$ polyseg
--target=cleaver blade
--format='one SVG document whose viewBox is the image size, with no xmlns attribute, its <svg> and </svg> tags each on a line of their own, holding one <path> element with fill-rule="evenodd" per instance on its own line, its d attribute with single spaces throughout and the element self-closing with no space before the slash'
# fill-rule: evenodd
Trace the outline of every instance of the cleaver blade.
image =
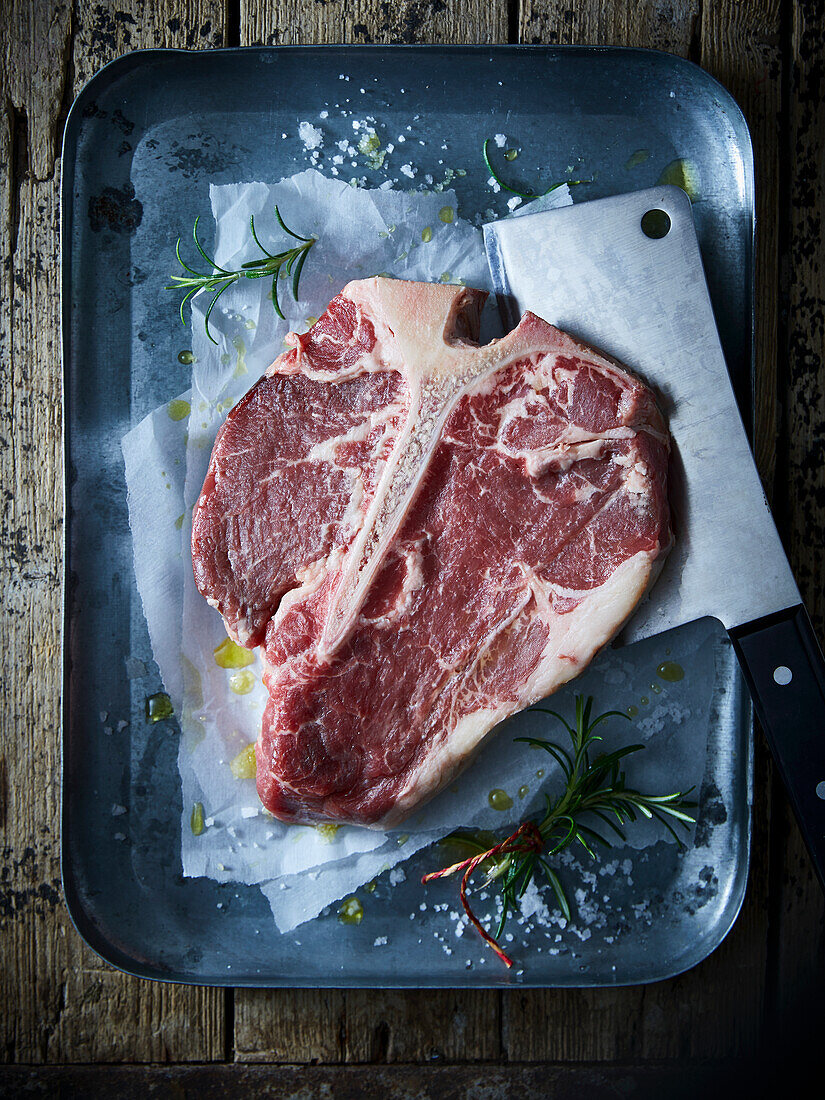
<svg viewBox="0 0 825 1100">
<path fill-rule="evenodd" d="M 678 187 L 660 187 L 496 222 L 483 227 L 487 257 L 506 328 L 512 328 L 526 309 L 622 361 L 653 387 L 668 422 L 674 443 L 669 484 L 675 542 L 651 591 L 622 632 L 621 641 L 632 642 L 708 615 L 719 619 L 728 630 L 819 876 L 825 887 L 825 663 L 793 577 L 765 497 L 729 379 L 710 300 L 688 196 Z"/>
</svg>

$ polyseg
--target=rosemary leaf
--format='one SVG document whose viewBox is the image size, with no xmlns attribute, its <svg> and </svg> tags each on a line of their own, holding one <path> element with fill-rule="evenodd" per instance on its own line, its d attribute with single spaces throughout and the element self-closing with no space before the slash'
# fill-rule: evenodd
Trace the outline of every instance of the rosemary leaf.
<svg viewBox="0 0 825 1100">
<path fill-rule="evenodd" d="M 292 291 L 294 299 L 298 300 L 300 274 L 309 252 L 317 238 L 301 236 L 286 225 L 276 205 L 275 214 L 278 225 L 300 245 L 273 254 L 261 243 L 254 225 L 254 216 L 250 217 L 250 231 L 252 239 L 263 254 L 261 258 L 245 262 L 238 270 L 223 269 L 207 254 L 198 236 L 199 216 L 194 220 L 193 235 L 196 250 L 212 269 L 209 273 L 198 272 L 184 261 L 181 255 L 181 237 L 177 240 L 175 252 L 180 265 L 188 275 L 171 275 L 171 283 L 164 289 L 175 290 L 187 289 L 180 306 L 181 323 L 186 324 L 183 309 L 189 299 L 202 290 L 214 294 L 204 317 L 205 331 L 212 343 L 217 344 L 211 332 L 209 323 L 211 314 L 218 299 L 229 286 L 242 279 L 272 278 L 272 301 L 276 314 L 284 320 L 284 315 L 279 304 L 277 281 L 282 270 L 292 277 Z"/>
<path fill-rule="evenodd" d="M 692 790 L 664 795 L 648 795 L 627 786 L 624 773 L 619 770 L 620 760 L 644 748 L 637 743 L 591 758 L 591 750 L 602 738 L 593 731 L 609 717 L 628 717 L 620 711 L 607 711 L 591 720 L 594 699 L 576 695 L 574 727 L 559 714 L 545 708 L 533 708 L 558 720 L 569 735 L 572 752 L 559 744 L 534 737 L 520 737 L 513 740 L 546 750 L 559 764 L 565 779 L 565 788 L 555 800 L 545 793 L 546 811 L 540 819 L 525 821 L 509 836 L 487 848 L 463 834 L 451 839 L 463 841 L 474 853 L 464 861 L 424 876 L 423 883 L 463 871 L 460 889 L 461 904 L 479 934 L 508 967 L 513 964 L 497 943 L 505 927 L 509 913 L 516 909 L 540 865 L 568 922 L 571 918 L 570 906 L 557 872 L 545 860 L 576 842 L 594 859 L 594 845 L 611 848 L 611 841 L 586 822 L 595 818 L 608 827 L 623 843 L 626 838 L 620 826 L 637 821 L 637 815 L 658 821 L 684 847 L 673 824 L 688 828 L 696 820 L 688 811 L 697 806 L 686 798 Z M 483 863 L 489 867 L 484 886 L 498 884 L 503 908 L 495 936 L 489 934 L 472 912 L 466 894 L 471 875 Z"/>
</svg>

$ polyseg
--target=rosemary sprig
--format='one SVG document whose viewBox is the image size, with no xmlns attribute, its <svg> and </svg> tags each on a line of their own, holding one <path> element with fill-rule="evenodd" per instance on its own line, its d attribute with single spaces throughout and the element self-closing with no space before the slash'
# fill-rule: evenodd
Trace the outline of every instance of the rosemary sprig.
<svg viewBox="0 0 825 1100">
<path fill-rule="evenodd" d="M 274 308 L 278 316 L 284 319 L 278 298 L 278 279 L 283 269 L 292 279 L 292 293 L 297 302 L 300 275 L 310 249 L 316 241 L 316 237 L 304 237 L 291 230 L 284 222 L 276 205 L 275 216 L 282 229 L 301 244 L 274 254 L 269 252 L 260 241 L 254 225 L 254 214 L 250 219 L 250 229 L 253 240 L 263 254 L 261 258 L 244 263 L 239 270 L 231 270 L 220 267 L 205 251 L 198 237 L 199 215 L 194 221 L 193 236 L 196 249 L 213 270 L 209 274 L 197 272 L 181 258 L 181 237 L 177 239 L 176 250 L 177 259 L 188 275 L 170 277 L 172 281 L 165 289 L 172 290 L 187 289 L 179 307 L 181 320 L 185 326 L 184 306 L 191 297 L 202 290 L 215 293 L 205 315 L 205 327 L 207 335 L 212 342 L 217 344 L 210 331 L 209 320 L 215 304 L 227 288 L 243 278 L 255 279 L 272 277 L 272 299 Z"/>
<path fill-rule="evenodd" d="M 593 699 L 576 695 L 575 728 L 553 709 L 533 708 L 560 721 L 569 735 L 571 748 L 538 738 L 520 737 L 513 740 L 545 750 L 559 765 L 566 780 L 565 790 L 554 800 L 545 794 L 546 811 L 540 818 L 525 821 L 503 841 L 488 848 L 463 833 L 450 838 L 475 852 L 465 860 L 424 876 L 423 883 L 464 871 L 459 892 L 464 911 L 481 936 L 509 968 L 513 963 L 496 942 L 503 932 L 509 912 L 518 909 L 518 904 L 539 867 L 550 883 L 565 919 L 571 920 L 571 910 L 557 873 L 546 860 L 576 842 L 593 858 L 596 843 L 609 848 L 613 842 L 591 825 L 595 817 L 623 842 L 627 840 L 623 828 L 640 816 L 657 820 L 674 836 L 681 850 L 684 846 L 674 827 L 675 822 L 687 829 L 696 819 L 687 812 L 698 805 L 686 799 L 693 789 L 662 796 L 647 795 L 627 786 L 620 762 L 645 746 L 636 744 L 593 757 L 590 750 L 603 739 L 593 731 L 610 716 L 629 718 L 620 711 L 608 711 L 591 720 Z M 489 934 L 472 911 L 465 895 L 472 875 L 483 864 L 486 871 L 484 886 L 496 882 L 501 890 L 502 914 L 495 936 Z"/>
<path fill-rule="evenodd" d="M 489 151 L 490 140 L 488 137 L 483 144 L 483 155 L 486 166 L 492 178 L 504 189 L 522 198 L 530 200 L 545 196 L 565 184 L 569 186 L 590 183 L 594 180 L 570 180 L 553 183 L 547 190 L 540 192 L 528 192 L 520 191 L 505 182 L 499 175 L 490 160 Z"/>
</svg>

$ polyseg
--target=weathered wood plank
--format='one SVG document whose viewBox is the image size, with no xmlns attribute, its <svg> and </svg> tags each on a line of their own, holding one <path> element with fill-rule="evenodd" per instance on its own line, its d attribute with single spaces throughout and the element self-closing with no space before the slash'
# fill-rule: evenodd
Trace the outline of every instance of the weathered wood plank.
<svg viewBox="0 0 825 1100">
<path fill-rule="evenodd" d="M 742 109 L 752 134 L 755 158 L 757 235 L 756 252 L 756 283 L 754 451 L 767 494 L 772 493 L 775 468 L 777 426 L 776 380 L 779 266 L 779 210 L 780 116 L 782 81 L 782 63 L 780 34 L 781 0 L 727 0 L 702 7 L 701 65 L 729 89 Z"/>
<path fill-rule="evenodd" d="M 238 990 L 235 996 L 235 1053 L 240 1060 L 303 1061 L 425 1061 L 435 1056 L 450 1059 L 491 1059 L 499 1056 L 499 996 L 493 992 L 471 993 L 454 992 L 408 993 L 280 994 Z M 320 5 L 293 0 L 267 3 L 262 0 L 241 0 L 241 42 L 270 44 L 317 43 L 499 42 L 507 39 L 507 5 L 505 0 L 460 2 L 456 0 L 410 0 L 397 4 L 335 0 Z"/>
<path fill-rule="evenodd" d="M 246 1062 L 300 1063 L 337 1063 L 343 1061 L 343 1035 L 345 1023 L 344 992 L 332 990 L 238 990 L 234 994 L 234 1047 L 236 1060 Z"/>
<path fill-rule="evenodd" d="M 105 1097 L 109 1100 L 143 1100 L 147 1095 L 193 1097 L 203 1100 L 222 1100 L 233 1096 L 253 1100 L 287 1097 L 304 1100 L 360 1100 L 377 1097 L 388 1100 L 461 1100 L 471 1097 L 498 1100 L 611 1100 L 622 1097 L 634 1100 L 683 1100 L 695 1096 L 714 1097 L 736 1093 L 734 1085 L 752 1089 L 753 1097 L 765 1094 L 753 1087 L 757 1079 L 752 1066 L 707 1064 L 694 1066 L 453 1066 L 287 1067 L 226 1065 L 205 1067 L 85 1067 L 0 1070 L 0 1091 L 8 1095 L 33 1097 Z"/>
<path fill-rule="evenodd" d="M 701 6 L 700 0 L 678 0 L 665 4 L 655 0 L 620 0 L 614 3 L 602 3 L 597 0 L 575 5 L 564 0 L 521 0 L 519 7 L 519 41 L 530 44 L 552 44 L 638 46 L 660 49 L 687 57 L 698 32 Z"/>
<path fill-rule="evenodd" d="M 273 45 L 300 44 L 357 43 L 408 44 L 420 42 L 469 43 L 494 43 L 507 41 L 507 0 L 400 0 L 390 3 L 379 0 L 327 0 L 323 3 L 307 3 L 303 0 L 241 0 L 241 43 Z"/>
<path fill-rule="evenodd" d="M 119 0 L 116 5 L 95 0 L 80 0 L 73 42 L 74 88 L 75 95 L 92 75 L 112 59 L 133 50 L 157 47 L 204 49 L 224 45 L 226 0 Z"/>
<path fill-rule="evenodd" d="M 500 996 L 492 991 L 452 991 L 390 992 L 355 991 L 347 995 L 344 1053 L 346 1062 L 431 1062 L 494 1061 L 501 1058 L 500 1023 Z"/>
<path fill-rule="evenodd" d="M 783 533 L 802 594 L 810 611 L 821 644 L 825 643 L 825 409 L 825 258 L 822 251 L 825 228 L 825 4 L 820 0 L 795 0 L 792 5 L 789 125 L 784 152 L 789 174 L 789 252 L 786 271 L 788 315 L 780 390 L 783 418 L 776 497 L 784 502 Z M 820 1043 L 825 1016 L 822 993 L 825 982 L 825 903 L 798 830 L 784 799 L 777 817 L 781 880 L 778 885 L 776 999 L 773 1022 L 783 1043 L 795 1043 L 800 1049 Z"/>
<path fill-rule="evenodd" d="M 0 1050 L 4 1060 L 26 1062 L 77 1060 L 207 1060 L 223 1056 L 223 994 L 144 983 L 108 968 L 81 943 L 62 904 L 59 863 L 60 544 L 62 512 L 61 413 L 58 253 L 59 126 L 72 86 L 70 60 L 73 56 L 77 83 L 125 48 L 155 43 L 142 37 L 149 6 L 124 4 L 116 20 L 133 29 L 129 42 L 119 33 L 104 34 L 105 4 L 74 4 L 75 39 L 70 24 L 70 4 L 19 0 L 0 7 L 2 76 L 0 272 L 0 486 L 0 580 L 6 699 L 0 711 L 3 782 L 0 821 Z M 180 6 L 170 3 L 152 5 L 154 24 Z M 220 11 L 213 3 L 200 5 L 201 12 Z"/>
</svg>

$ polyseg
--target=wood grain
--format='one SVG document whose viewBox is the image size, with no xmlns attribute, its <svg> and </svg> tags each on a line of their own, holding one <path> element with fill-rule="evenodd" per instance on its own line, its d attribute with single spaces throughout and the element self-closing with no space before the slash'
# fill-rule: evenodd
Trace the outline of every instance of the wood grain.
<svg viewBox="0 0 825 1100">
<path fill-rule="evenodd" d="M 752 1067 L 706 1064 L 693 1066 L 404 1066 L 334 1067 L 316 1066 L 288 1067 L 227 1065 L 203 1067 L 76 1067 L 57 1069 L 0 1068 L 0 1094 L 33 1098 L 72 1097 L 100 1097 L 109 1100 L 143 1100 L 148 1096 L 225 1100 L 239 1096 L 247 1100 L 365 1100 L 539 1100 L 664 1100 L 689 1100 L 694 1097 L 737 1096 L 734 1086 L 753 1081 Z"/>
<path fill-rule="evenodd" d="M 822 253 L 825 230 L 825 4 L 820 0 L 797 0 L 792 4 L 790 34 L 790 76 L 789 125 L 783 152 L 789 171 L 788 205 L 787 314 L 780 386 L 783 420 L 780 440 L 777 497 L 783 502 L 782 529 L 797 579 L 822 645 L 825 641 L 825 347 L 825 258 Z M 773 1023 L 783 1043 L 796 1050 L 819 1046 L 825 1019 L 825 901 L 785 798 L 781 799 L 775 841 L 778 852 L 775 998 Z"/>
<path fill-rule="evenodd" d="M 307 3 L 303 0 L 241 0 L 241 43 L 273 45 L 300 44 L 356 43 L 408 44 L 424 42 L 466 43 L 494 43 L 507 41 L 507 0 L 396 0 L 392 3 L 380 0 L 328 0 L 322 3 Z"/>
<path fill-rule="evenodd" d="M 700 63 L 714 76 L 734 95 L 746 118 L 753 140 L 756 183 L 757 252 L 756 259 L 755 314 L 754 453 L 766 492 L 772 495 L 775 470 L 777 419 L 776 378 L 779 269 L 779 229 L 780 117 L 782 88 L 781 23 L 781 0 L 723 0 L 703 6 Z"/>
<path fill-rule="evenodd" d="M 0 376 L 0 484 L 2 488 L 0 571 L 6 700 L 0 712 L 2 750 L 0 824 L 0 1044 L 3 1060 L 20 1062 L 205 1060 L 223 1056 L 223 995 L 219 992 L 144 983 L 110 969 L 88 950 L 75 933 L 62 902 L 58 849 L 60 730 L 60 647 L 62 472 L 58 249 L 59 167 L 57 159 L 60 126 L 74 86 L 124 49 L 156 43 L 158 27 L 181 5 L 140 5 L 123 3 L 114 15 L 102 4 L 67 4 L 19 0 L 0 7 L 3 109 L 0 131 L 1 196 Z M 199 29 L 220 8 L 211 2 L 200 6 Z"/>
<path fill-rule="evenodd" d="M 687 57 L 699 28 L 701 0 L 674 0 L 668 4 L 656 0 L 620 0 L 614 3 L 603 3 L 596 0 L 580 4 L 556 0 L 519 0 L 519 41 L 530 44 L 549 44 L 639 46 L 655 48 Z"/>
</svg>

